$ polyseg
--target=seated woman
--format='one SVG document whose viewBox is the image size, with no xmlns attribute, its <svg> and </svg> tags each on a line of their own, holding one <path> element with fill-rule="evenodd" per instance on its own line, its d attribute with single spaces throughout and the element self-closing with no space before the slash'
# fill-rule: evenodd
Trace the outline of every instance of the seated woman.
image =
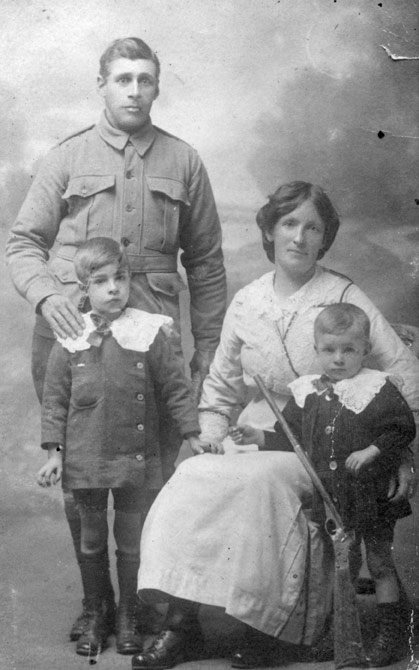
<svg viewBox="0 0 419 670">
<path fill-rule="evenodd" d="M 339 226 L 338 214 L 322 188 L 301 181 L 280 186 L 257 215 L 265 251 L 276 268 L 236 293 L 226 316 L 220 341 L 200 402 L 202 438 L 214 442 L 213 453 L 187 459 L 181 464 L 154 503 L 143 530 L 139 585 L 140 594 L 150 590 L 163 592 L 170 602 L 163 630 L 149 649 L 133 657 L 133 669 L 169 668 L 200 653 L 203 639 L 196 616 L 198 602 L 221 607 L 230 615 L 247 625 L 242 648 L 233 656 L 232 667 L 247 668 L 270 664 L 270 639 L 311 647 L 320 637 L 331 609 L 331 553 L 322 528 L 310 519 L 312 484 L 294 453 L 257 451 L 240 454 L 226 451 L 223 458 L 215 454 L 224 450 L 217 444 L 227 436 L 230 419 L 239 406 L 244 408 L 237 422 L 272 431 L 276 418 L 258 393 L 252 376 L 259 374 L 282 408 L 291 394 L 287 385 L 301 375 L 318 372 L 313 344 L 313 322 L 324 305 L 344 301 L 360 306 L 371 320 L 371 351 L 367 365 L 400 376 L 405 384 L 401 391 L 412 408 L 419 407 L 419 363 L 373 304 L 351 280 L 316 263 L 333 243 Z"/>
</svg>

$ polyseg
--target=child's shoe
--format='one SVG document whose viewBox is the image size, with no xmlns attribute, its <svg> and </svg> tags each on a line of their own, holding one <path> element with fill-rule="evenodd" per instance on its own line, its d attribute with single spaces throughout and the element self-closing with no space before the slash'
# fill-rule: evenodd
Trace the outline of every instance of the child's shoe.
<svg viewBox="0 0 419 670">
<path fill-rule="evenodd" d="M 381 667 L 389 665 L 402 659 L 406 656 L 407 652 L 405 644 L 405 629 L 403 611 L 398 601 L 394 603 L 384 603 L 378 604 L 379 620 L 379 632 L 367 656 L 367 659 L 369 667 Z"/>
<path fill-rule="evenodd" d="M 83 633 L 77 642 L 76 649 L 76 653 L 82 656 L 90 657 L 94 657 L 101 653 L 107 646 L 108 630 L 105 621 L 103 602 L 100 598 L 92 599 L 86 601 L 86 608 L 88 615 L 88 622 Z"/>
<path fill-rule="evenodd" d="M 142 651 L 143 645 L 143 640 L 138 631 L 137 608 L 136 596 L 129 598 L 125 597 L 119 604 L 116 615 L 116 645 L 117 653 L 125 655 L 133 655 Z"/>
</svg>

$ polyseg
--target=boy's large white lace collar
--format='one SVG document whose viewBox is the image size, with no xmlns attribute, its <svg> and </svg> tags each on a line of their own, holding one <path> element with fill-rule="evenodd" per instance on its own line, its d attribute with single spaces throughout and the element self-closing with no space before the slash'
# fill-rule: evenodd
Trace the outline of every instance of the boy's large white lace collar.
<svg viewBox="0 0 419 670">
<path fill-rule="evenodd" d="M 333 386 L 333 391 L 343 405 L 356 414 L 362 412 L 373 399 L 377 395 L 388 378 L 400 391 L 404 383 L 400 378 L 381 371 L 374 370 L 367 368 L 362 368 L 360 372 L 354 377 L 336 382 Z M 313 381 L 318 380 L 321 375 L 305 375 L 295 380 L 288 385 L 292 392 L 298 406 L 302 408 L 308 395 L 315 393 L 319 395 L 326 391 L 318 392 L 313 385 Z"/>
<path fill-rule="evenodd" d="M 160 328 L 170 333 L 173 326 L 173 318 L 164 315 L 152 314 L 133 308 L 126 308 L 119 318 L 110 323 L 110 329 L 114 338 L 122 348 L 140 352 L 147 352 L 155 339 Z M 89 313 L 83 315 L 85 323 L 85 328 L 81 336 L 74 340 L 70 338 L 57 338 L 64 348 L 71 353 L 89 349 L 92 345 L 86 340 L 95 328 Z"/>
</svg>

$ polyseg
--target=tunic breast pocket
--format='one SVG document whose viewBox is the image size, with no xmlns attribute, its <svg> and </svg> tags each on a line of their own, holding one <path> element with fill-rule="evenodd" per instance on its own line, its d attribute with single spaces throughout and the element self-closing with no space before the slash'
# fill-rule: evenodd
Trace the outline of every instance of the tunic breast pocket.
<svg viewBox="0 0 419 670">
<path fill-rule="evenodd" d="M 71 404 L 74 408 L 81 409 L 87 409 L 95 407 L 104 397 L 104 382 L 103 371 L 99 365 L 81 361 L 75 361 L 72 366 L 72 383 Z"/>
<path fill-rule="evenodd" d="M 96 234 L 111 235 L 113 224 L 113 210 L 115 195 L 115 175 L 81 175 L 70 179 L 63 197 L 67 204 L 67 224 L 71 224 L 73 228 L 73 240 L 66 239 L 64 243 L 78 243 Z"/>
<path fill-rule="evenodd" d="M 173 179 L 162 177 L 155 177 L 147 176 L 147 183 L 150 196 L 150 200 L 146 205 L 144 227 L 143 247 L 163 253 L 176 253 L 179 245 L 179 221 L 181 208 L 189 205 L 186 188 L 183 182 Z"/>
</svg>

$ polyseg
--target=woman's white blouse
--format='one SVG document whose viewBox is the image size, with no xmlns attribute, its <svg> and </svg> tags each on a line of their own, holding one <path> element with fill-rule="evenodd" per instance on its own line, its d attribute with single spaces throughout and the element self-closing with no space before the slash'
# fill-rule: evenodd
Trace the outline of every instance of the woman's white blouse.
<svg viewBox="0 0 419 670">
<path fill-rule="evenodd" d="M 274 272 L 269 272 L 242 289 L 235 295 L 228 309 L 223 326 L 220 343 L 208 376 L 205 381 L 199 409 L 219 413 L 230 417 L 235 408 L 244 406 L 258 394 L 253 376 L 259 374 L 268 388 L 275 393 L 282 407 L 291 393 L 287 385 L 301 375 L 321 373 L 314 350 L 313 324 L 318 313 L 327 305 L 341 301 L 355 304 L 366 312 L 371 322 L 371 352 L 365 361 L 366 367 L 385 371 L 402 379 L 402 393 L 412 409 L 419 409 L 419 362 L 399 338 L 380 312 L 361 290 L 346 277 L 317 265 L 315 275 L 300 289 L 285 301 L 280 302 L 274 290 Z"/>
</svg>

